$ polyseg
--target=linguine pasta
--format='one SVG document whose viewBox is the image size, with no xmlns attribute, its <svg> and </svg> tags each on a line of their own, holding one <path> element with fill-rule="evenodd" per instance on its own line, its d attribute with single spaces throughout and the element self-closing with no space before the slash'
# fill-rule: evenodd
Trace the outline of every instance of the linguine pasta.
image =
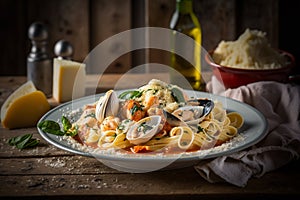
<svg viewBox="0 0 300 200">
<path fill-rule="evenodd" d="M 243 118 L 239 113 L 235 112 L 227 113 L 221 102 L 213 101 L 206 99 L 190 99 L 181 88 L 153 79 L 148 84 L 137 89 L 123 93 L 116 98 L 113 91 L 109 91 L 96 102 L 92 104 L 84 106 L 83 111 L 79 119 L 72 124 L 72 130 L 76 129 L 78 134 L 74 138 L 85 145 L 89 146 L 96 149 L 110 149 L 123 150 L 129 153 L 154 153 L 158 152 L 167 153 L 175 153 L 189 151 L 196 151 L 211 148 L 225 143 L 238 134 L 238 129 L 243 125 Z M 118 109 L 113 109 L 117 106 Z"/>
</svg>

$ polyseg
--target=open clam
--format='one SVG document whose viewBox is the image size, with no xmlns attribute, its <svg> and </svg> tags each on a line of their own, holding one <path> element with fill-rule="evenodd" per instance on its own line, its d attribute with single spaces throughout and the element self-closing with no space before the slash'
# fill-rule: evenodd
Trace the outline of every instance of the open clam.
<svg viewBox="0 0 300 200">
<path fill-rule="evenodd" d="M 199 123 L 211 112 L 214 107 L 214 103 L 210 100 L 198 99 L 194 99 L 196 100 L 189 100 L 187 105 L 182 107 L 180 107 L 171 114 L 175 116 L 178 118 L 182 121 L 189 125 L 195 125 Z"/>
<path fill-rule="evenodd" d="M 161 120 L 161 116 L 157 115 L 153 115 L 142 119 L 134 124 L 135 125 L 131 126 L 126 135 L 126 137 L 130 142 L 131 143 L 136 145 L 144 143 L 150 140 L 155 134 L 159 132 L 162 127 L 161 123 L 160 125 Z"/>
<path fill-rule="evenodd" d="M 119 106 L 119 100 L 116 93 L 112 90 L 110 90 L 106 92 L 104 96 L 100 97 L 100 98 L 96 106 L 95 114 L 96 118 L 99 122 L 101 122 L 108 116 L 115 116 L 118 114 Z"/>
</svg>

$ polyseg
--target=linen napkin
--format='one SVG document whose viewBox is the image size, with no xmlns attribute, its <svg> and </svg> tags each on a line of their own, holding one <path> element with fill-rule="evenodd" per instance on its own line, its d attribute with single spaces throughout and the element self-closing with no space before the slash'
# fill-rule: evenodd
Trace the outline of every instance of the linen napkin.
<svg viewBox="0 0 300 200">
<path fill-rule="evenodd" d="M 229 155 L 203 161 L 195 166 L 196 171 L 205 179 L 210 182 L 227 182 L 240 187 L 245 187 L 249 179 L 253 177 L 261 177 L 266 173 L 279 168 L 294 160 L 299 158 L 300 152 L 300 86 L 280 83 L 270 81 L 253 83 L 234 89 L 227 89 L 226 91 L 214 76 L 208 86 L 208 90 L 212 93 L 232 98 L 239 101 L 249 104 L 259 110 L 266 118 L 268 122 L 268 134 L 261 142 L 245 150 Z"/>
</svg>

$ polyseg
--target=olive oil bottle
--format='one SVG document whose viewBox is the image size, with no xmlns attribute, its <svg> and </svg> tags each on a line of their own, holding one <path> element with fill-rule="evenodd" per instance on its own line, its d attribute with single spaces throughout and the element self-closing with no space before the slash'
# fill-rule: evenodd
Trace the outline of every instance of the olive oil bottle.
<svg viewBox="0 0 300 200">
<path fill-rule="evenodd" d="M 196 90 L 202 90 L 201 81 L 201 48 L 202 36 L 200 24 L 196 16 L 193 11 L 193 0 L 176 0 L 176 9 L 171 19 L 170 24 L 170 28 L 173 30 L 172 35 L 172 40 L 171 67 L 175 70 L 171 70 L 170 74 L 171 82 L 175 84 L 180 85 L 187 80 L 192 88 Z M 195 41 L 192 43 L 183 39 L 180 35 L 180 32 L 192 38 Z"/>
</svg>

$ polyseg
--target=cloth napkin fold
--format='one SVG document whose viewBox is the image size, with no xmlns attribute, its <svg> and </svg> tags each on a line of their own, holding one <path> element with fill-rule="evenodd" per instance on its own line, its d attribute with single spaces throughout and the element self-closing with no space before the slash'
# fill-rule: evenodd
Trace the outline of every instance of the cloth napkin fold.
<svg viewBox="0 0 300 200">
<path fill-rule="evenodd" d="M 266 118 L 268 122 L 268 134 L 261 142 L 245 150 L 226 156 L 218 157 L 214 159 L 204 160 L 195 166 L 196 171 L 205 179 L 210 182 L 227 182 L 240 187 L 245 187 L 249 179 L 253 177 L 260 177 L 268 172 L 279 168 L 285 165 L 291 161 L 299 158 L 300 152 L 300 86 L 280 83 L 270 81 L 253 83 L 234 89 L 224 89 L 214 76 L 208 86 L 208 90 L 215 94 L 232 98 L 239 101 L 249 104 L 259 110 Z"/>
</svg>

